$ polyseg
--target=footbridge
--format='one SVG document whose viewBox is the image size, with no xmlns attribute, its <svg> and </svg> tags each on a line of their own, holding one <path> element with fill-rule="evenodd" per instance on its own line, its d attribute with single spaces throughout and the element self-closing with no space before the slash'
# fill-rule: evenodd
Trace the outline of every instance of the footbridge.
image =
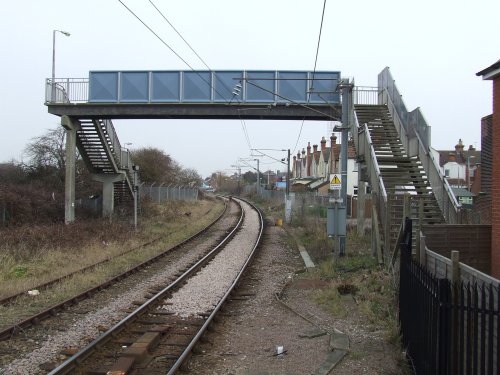
<svg viewBox="0 0 500 375">
<path fill-rule="evenodd" d="M 127 151 L 121 147 L 112 123 L 113 119 L 245 119 L 347 121 L 350 135 L 354 139 L 360 170 L 360 182 L 366 182 L 371 189 L 376 237 L 376 248 L 380 260 L 388 261 L 398 240 L 399 228 L 403 218 L 417 212 L 421 225 L 440 222 L 459 223 L 461 209 L 430 150 L 431 132 L 420 110 L 408 111 L 395 85 L 388 67 L 379 74 L 377 88 L 351 87 L 349 103 L 343 103 L 338 87 L 342 80 L 340 72 L 270 71 L 91 71 L 88 78 L 46 80 L 46 104 L 50 113 L 61 117 L 61 122 L 68 132 L 67 150 L 69 163 L 66 178 L 66 222 L 74 220 L 74 171 L 72 172 L 70 155 L 77 147 L 87 166 L 103 184 L 103 214 L 108 215 L 112 213 L 114 202 L 132 197 L 134 193 L 132 162 Z"/>
</svg>

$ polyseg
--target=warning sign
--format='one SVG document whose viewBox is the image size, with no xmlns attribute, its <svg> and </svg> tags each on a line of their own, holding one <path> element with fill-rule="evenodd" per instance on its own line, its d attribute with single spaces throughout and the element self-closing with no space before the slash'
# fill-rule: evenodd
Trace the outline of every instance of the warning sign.
<svg viewBox="0 0 500 375">
<path fill-rule="evenodd" d="M 330 190 L 340 190 L 341 188 L 341 177 L 337 174 L 331 174 L 330 177 Z"/>
</svg>

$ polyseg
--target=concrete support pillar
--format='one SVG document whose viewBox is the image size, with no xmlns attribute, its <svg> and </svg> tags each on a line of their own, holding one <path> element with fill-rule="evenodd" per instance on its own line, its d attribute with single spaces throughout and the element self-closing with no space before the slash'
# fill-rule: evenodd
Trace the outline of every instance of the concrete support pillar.
<svg viewBox="0 0 500 375">
<path fill-rule="evenodd" d="M 61 124 L 66 130 L 66 149 L 65 182 L 65 223 L 68 224 L 75 220 L 75 191 L 76 159 L 76 133 L 80 128 L 80 124 L 78 120 L 67 116 L 61 116 Z"/>
<path fill-rule="evenodd" d="M 96 174 L 92 175 L 93 180 L 98 181 L 103 183 L 102 198 L 103 198 L 102 207 L 102 213 L 103 217 L 111 217 L 114 211 L 114 189 L 113 182 L 124 181 L 125 177 L 124 173 L 117 173 L 115 174 Z"/>
<path fill-rule="evenodd" d="M 358 235 L 362 236 L 364 235 L 365 217 L 365 209 L 366 187 L 366 183 L 360 179 L 360 173 L 358 173 L 358 185 L 357 208 L 357 231 Z"/>
</svg>

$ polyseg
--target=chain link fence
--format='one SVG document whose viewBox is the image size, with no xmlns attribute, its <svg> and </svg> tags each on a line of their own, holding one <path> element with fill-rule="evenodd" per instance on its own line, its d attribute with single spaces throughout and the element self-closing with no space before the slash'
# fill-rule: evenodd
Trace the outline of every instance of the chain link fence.
<svg viewBox="0 0 500 375">
<path fill-rule="evenodd" d="M 182 186 L 142 186 L 140 190 L 141 195 L 141 199 L 148 198 L 152 201 L 157 203 L 161 203 L 167 201 L 180 200 L 193 201 L 198 199 L 198 189 Z"/>
</svg>

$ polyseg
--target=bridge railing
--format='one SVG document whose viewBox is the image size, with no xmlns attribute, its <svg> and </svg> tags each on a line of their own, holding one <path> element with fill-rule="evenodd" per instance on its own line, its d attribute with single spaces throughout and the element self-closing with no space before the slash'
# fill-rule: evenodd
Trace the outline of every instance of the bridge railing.
<svg viewBox="0 0 500 375">
<path fill-rule="evenodd" d="M 89 84 L 89 78 L 58 78 L 54 79 L 54 86 L 51 78 L 46 78 L 45 103 L 81 103 L 88 102 Z"/>
<path fill-rule="evenodd" d="M 385 68 L 378 76 L 378 103 L 387 105 L 401 140 L 409 157 L 418 156 L 423 166 L 434 194 L 437 200 L 446 222 L 452 224 L 461 222 L 461 206 L 452 191 L 445 176 L 441 172 L 438 162 L 434 157 L 430 150 L 431 136 L 431 128 L 427 124 L 424 117 L 419 108 L 409 112 L 407 110 L 401 95 L 398 90 L 390 73 L 389 68 Z"/>
<path fill-rule="evenodd" d="M 353 101 L 352 99 L 354 105 L 361 104 L 370 105 L 374 105 L 378 104 L 378 87 L 366 86 L 354 86 L 352 95 Z"/>
</svg>

